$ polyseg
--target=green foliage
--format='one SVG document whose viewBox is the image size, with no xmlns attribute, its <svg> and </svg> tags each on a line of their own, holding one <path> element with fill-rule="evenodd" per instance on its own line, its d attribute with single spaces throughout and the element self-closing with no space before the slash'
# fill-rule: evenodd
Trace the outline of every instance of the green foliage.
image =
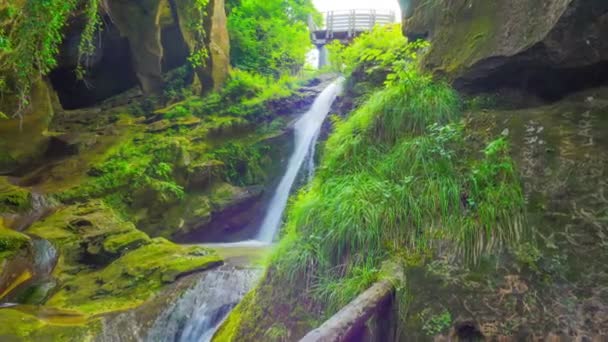
<svg viewBox="0 0 608 342">
<path fill-rule="evenodd" d="M 354 72 L 363 71 L 370 77 L 380 74 L 385 75 L 391 73 L 394 62 L 400 62 L 413 59 L 416 51 L 427 46 L 427 43 L 421 41 L 408 44 L 407 39 L 403 36 L 400 24 L 375 27 L 372 31 L 364 33 L 347 46 L 342 45 L 339 41 L 332 41 L 328 46 L 330 59 L 330 63 L 335 70 L 341 72 L 348 77 Z"/>
<path fill-rule="evenodd" d="M 194 36 L 194 46 L 188 59 L 193 67 L 205 67 L 207 60 L 209 57 L 209 52 L 204 45 L 207 33 L 206 32 L 204 23 L 207 15 L 207 6 L 210 0 L 189 0 L 191 2 L 186 21 L 186 25 L 190 31 Z"/>
<path fill-rule="evenodd" d="M 449 311 L 445 310 L 440 314 L 434 315 L 430 315 L 429 311 L 424 311 L 419 314 L 420 318 L 423 322 L 422 329 L 424 333 L 428 336 L 434 336 L 449 328 L 452 322 L 452 317 Z"/>
<path fill-rule="evenodd" d="M 288 97 L 294 94 L 296 83 L 295 78 L 285 75 L 277 79 L 237 69 L 233 69 L 227 82 L 223 89 L 216 93 L 212 93 L 208 95 L 203 99 L 195 98 L 188 99 L 184 105 L 193 115 L 203 118 L 211 115 L 220 117 L 227 116 L 239 117 L 248 120 L 255 121 L 267 118 L 269 113 L 266 106 L 271 101 Z"/>
<path fill-rule="evenodd" d="M 236 4 L 232 4 L 228 20 L 228 25 L 231 42 L 231 61 L 233 66 L 248 71 L 276 77 L 282 74 L 295 72 L 303 66 L 306 54 L 311 46 L 307 26 L 308 14 L 317 14 L 310 0 L 242 0 Z"/>
<path fill-rule="evenodd" d="M 190 87 L 192 80 L 193 72 L 192 67 L 188 64 L 184 65 L 184 66 L 177 68 L 169 73 L 164 85 L 163 94 L 165 98 L 168 102 L 173 102 L 185 100 L 193 95 L 192 87 Z"/>
<path fill-rule="evenodd" d="M 122 193 L 122 203 L 130 203 L 132 194 L 141 189 L 147 189 L 153 191 L 161 203 L 168 203 L 182 198 L 184 194 L 183 187 L 177 184 L 172 176 L 174 163 L 179 153 L 179 142 L 168 139 L 156 140 L 153 144 L 144 144 L 133 141 L 122 145 L 117 151 L 112 154 L 103 162 L 93 167 L 89 174 L 93 176 L 91 180 L 83 185 L 60 195 L 61 199 L 69 201 L 77 199 L 85 199 L 91 197 L 99 197 L 110 196 L 115 193 Z"/>
<path fill-rule="evenodd" d="M 86 20 L 86 24 L 82 33 L 79 45 L 79 59 L 76 71 L 77 76 L 79 79 L 83 79 L 85 75 L 85 68 L 88 64 L 88 58 L 94 54 L 96 49 L 95 43 L 95 35 L 101 28 L 102 24 L 101 17 L 99 14 L 101 0 L 86 0 L 84 14 Z"/>
<path fill-rule="evenodd" d="M 233 184 L 240 185 L 250 185 L 262 183 L 265 179 L 265 173 L 263 167 L 263 161 L 264 155 L 268 152 L 269 147 L 265 145 L 255 144 L 244 144 L 236 142 L 230 142 L 225 145 L 213 151 L 210 155 L 210 159 L 221 160 L 225 165 L 225 175 L 226 179 Z"/>
<path fill-rule="evenodd" d="M 190 112 L 186 107 L 179 105 L 174 107 L 171 110 L 164 114 L 165 119 L 173 119 L 186 117 L 192 114 Z"/>
</svg>

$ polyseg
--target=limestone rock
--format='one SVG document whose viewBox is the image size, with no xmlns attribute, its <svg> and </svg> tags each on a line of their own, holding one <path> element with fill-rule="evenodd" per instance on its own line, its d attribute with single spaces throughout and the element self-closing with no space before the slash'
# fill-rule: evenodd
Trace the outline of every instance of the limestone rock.
<svg viewBox="0 0 608 342">
<path fill-rule="evenodd" d="M 425 38 L 431 40 L 431 46 L 424 60 L 425 67 L 454 81 L 456 86 L 462 89 L 491 91 L 502 88 L 516 88 L 534 90 L 542 97 L 556 99 L 581 88 L 596 86 L 608 78 L 608 40 L 602 38 L 602 33 L 608 32 L 608 2 L 600 0 L 518 0 L 508 1 L 462 0 L 433 2 L 401 0 L 404 11 L 404 32 L 410 39 Z"/>
</svg>

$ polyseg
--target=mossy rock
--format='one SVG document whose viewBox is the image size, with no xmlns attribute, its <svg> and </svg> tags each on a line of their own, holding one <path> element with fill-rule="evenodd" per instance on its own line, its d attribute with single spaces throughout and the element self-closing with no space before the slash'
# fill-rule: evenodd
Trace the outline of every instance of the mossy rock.
<svg viewBox="0 0 608 342">
<path fill-rule="evenodd" d="M 65 282 L 61 290 L 51 298 L 47 304 L 53 306 L 80 311 L 87 314 L 94 315 L 115 311 L 126 310 L 139 306 L 155 294 L 167 283 L 173 282 L 180 277 L 191 273 L 205 270 L 219 265 L 223 262 L 220 257 L 208 250 L 198 247 L 185 247 L 174 244 L 164 239 L 160 238 L 154 240 L 149 244 L 127 253 L 103 269 L 78 274 Z"/>
<path fill-rule="evenodd" d="M 519 0 L 493 0 L 415 1 L 401 1 L 404 14 L 403 27 L 405 34 L 412 40 L 423 38 L 431 40 L 431 45 L 422 62 L 426 68 L 455 81 L 456 85 L 464 89 L 477 89 L 486 90 L 495 86 L 490 80 L 503 85 L 521 86 L 521 80 L 539 73 L 543 75 L 542 68 L 563 70 L 587 67 L 608 60 L 608 43 L 599 38 L 606 29 L 605 18 L 608 3 L 601 0 L 553 0 L 541 1 Z M 536 81 L 549 83 L 544 76 Z"/>
<path fill-rule="evenodd" d="M 31 209 L 31 195 L 29 191 L 14 185 L 10 183 L 6 177 L 0 177 L 0 213 L 23 213 Z"/>
<path fill-rule="evenodd" d="M 67 324 L 62 321 L 62 313 L 57 313 L 56 317 L 49 316 L 44 319 L 37 317 L 33 314 L 15 309 L 9 308 L 5 309 L 0 309 L 0 340 L 8 342 L 18 341 L 79 342 L 92 340 L 96 332 L 100 330 L 100 325 L 95 322 L 88 324 Z"/>
<path fill-rule="evenodd" d="M 17 253 L 25 249 L 29 246 L 30 239 L 28 236 L 13 230 L 4 227 L 3 221 L 0 217 L 0 263 L 4 260 L 9 258 L 13 256 Z"/>
<path fill-rule="evenodd" d="M 28 233 L 36 235 L 49 241 L 58 248 L 62 256 L 61 260 L 63 266 L 69 268 L 95 265 L 100 266 L 106 265 L 128 250 L 150 243 L 149 237 L 136 229 L 132 223 L 124 221 L 101 201 L 92 201 L 87 203 L 73 205 L 59 209 L 55 213 L 43 220 L 35 223 L 28 229 Z"/>
</svg>

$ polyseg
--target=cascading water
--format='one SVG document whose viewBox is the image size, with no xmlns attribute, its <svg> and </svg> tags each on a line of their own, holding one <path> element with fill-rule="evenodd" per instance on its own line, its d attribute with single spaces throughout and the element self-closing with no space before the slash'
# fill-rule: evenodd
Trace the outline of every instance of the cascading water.
<svg viewBox="0 0 608 342">
<path fill-rule="evenodd" d="M 207 272 L 198 284 L 189 290 L 157 319 L 149 333 L 147 340 L 152 341 L 206 342 L 210 341 L 221 322 L 251 288 L 260 274 L 260 270 L 252 269 L 223 268 L 218 270 Z"/>
<path fill-rule="evenodd" d="M 329 113 L 332 104 L 341 90 L 341 86 L 342 80 L 337 80 L 326 88 L 315 100 L 310 110 L 301 117 L 294 125 L 295 145 L 294 151 L 288 163 L 287 170 L 280 182 L 270 202 L 269 207 L 258 234 L 257 239 L 266 243 L 272 243 L 280 226 L 282 217 L 292 188 L 298 174 L 307 156 L 311 157 L 310 155 L 314 153 L 314 146 L 318 137 L 323 122 Z"/>
</svg>

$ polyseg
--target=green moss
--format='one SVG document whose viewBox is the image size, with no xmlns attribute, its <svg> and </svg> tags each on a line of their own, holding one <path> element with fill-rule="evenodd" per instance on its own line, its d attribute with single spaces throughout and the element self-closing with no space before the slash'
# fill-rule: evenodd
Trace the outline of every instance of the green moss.
<svg viewBox="0 0 608 342">
<path fill-rule="evenodd" d="M 0 318 L 3 322 L 0 326 L 0 339 L 10 341 L 25 341 L 32 333 L 32 332 L 44 328 L 44 323 L 33 316 L 28 315 L 16 310 L 10 309 L 2 309 L 0 312 Z"/>
<path fill-rule="evenodd" d="M 22 213 L 30 209 L 31 209 L 31 195 L 29 191 L 14 185 L 10 183 L 6 177 L 0 177 L 0 213 Z"/>
<path fill-rule="evenodd" d="M 221 258 L 209 251 L 199 247 L 182 247 L 163 239 L 155 239 L 152 243 L 129 252 L 102 269 L 83 272 L 65 281 L 60 291 L 51 298 L 47 304 L 53 306 L 76 310 L 92 315 L 133 308 L 141 304 L 159 291 L 165 283 L 173 282 L 179 277 L 193 272 L 200 271 L 214 267 L 222 263 Z"/>
<path fill-rule="evenodd" d="M 3 222 L 0 217 L 0 263 L 5 259 L 7 259 L 11 257 L 28 246 L 30 240 L 28 236 L 7 228 L 3 226 Z"/>
<path fill-rule="evenodd" d="M 49 300 L 46 305 L 73 310 L 92 315 L 136 307 L 161 290 L 166 283 L 172 282 L 183 275 L 217 266 L 222 263 L 221 258 L 210 251 L 199 247 L 183 247 L 162 239 L 151 240 L 147 235 L 119 217 L 101 201 L 92 201 L 87 203 L 70 206 L 60 209 L 42 221 L 36 223 L 28 229 L 28 233 L 36 235 L 48 240 L 56 246 L 60 253 L 60 259 L 52 275 L 61 282 L 61 288 Z"/>
<path fill-rule="evenodd" d="M 60 314 L 56 320 L 51 315 L 44 318 L 39 318 L 29 313 L 14 309 L 6 309 L 0 309 L 0 340 L 8 342 L 19 341 L 32 341 L 75 342 L 88 341 L 92 340 L 94 335 L 100 328 L 98 323 L 91 323 L 88 325 L 80 324 L 60 323 L 61 319 Z"/>
<path fill-rule="evenodd" d="M 76 270 L 86 266 L 86 262 L 96 265 L 105 265 L 130 248 L 134 248 L 150 242 L 149 237 L 135 229 L 133 225 L 117 216 L 115 212 L 109 208 L 101 201 L 92 201 L 84 203 L 61 208 L 47 218 L 32 225 L 27 232 L 45 239 L 57 247 L 61 254 L 61 265 L 66 269 Z"/>
<path fill-rule="evenodd" d="M 116 253 L 120 254 L 127 250 L 146 244 L 150 241 L 149 237 L 144 233 L 138 230 L 134 230 L 123 234 L 118 234 L 109 236 L 103 243 L 103 248 L 110 253 Z"/>
</svg>

